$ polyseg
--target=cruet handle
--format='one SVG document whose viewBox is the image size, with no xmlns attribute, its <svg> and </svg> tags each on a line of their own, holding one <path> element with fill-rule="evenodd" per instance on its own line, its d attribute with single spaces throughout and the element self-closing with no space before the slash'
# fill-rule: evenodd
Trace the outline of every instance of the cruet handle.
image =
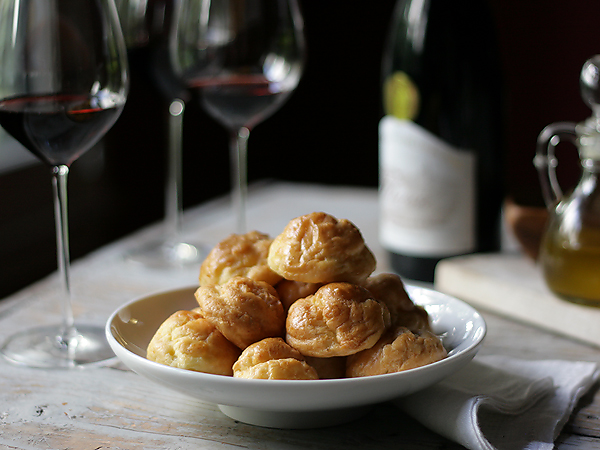
<svg viewBox="0 0 600 450">
<path fill-rule="evenodd" d="M 555 154 L 555 149 L 561 141 L 566 141 L 575 144 L 577 139 L 576 128 L 576 124 L 571 122 L 556 122 L 545 127 L 539 135 L 537 141 L 536 155 L 533 162 L 538 172 L 544 200 L 548 208 L 553 208 L 563 195 L 561 188 L 556 175 L 556 168 L 558 165 L 558 160 Z"/>
</svg>

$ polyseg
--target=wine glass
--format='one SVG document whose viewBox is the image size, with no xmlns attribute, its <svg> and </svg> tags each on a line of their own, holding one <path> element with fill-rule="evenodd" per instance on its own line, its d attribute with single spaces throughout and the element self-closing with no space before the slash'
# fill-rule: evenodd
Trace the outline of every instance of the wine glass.
<svg viewBox="0 0 600 450">
<path fill-rule="evenodd" d="M 246 233 L 247 161 L 247 142 L 252 129 L 271 115 L 283 105 L 298 84 L 304 67 L 305 47 L 302 16 L 296 0 L 181 0 L 176 16 L 176 25 L 171 41 L 173 64 L 176 71 L 193 91 L 197 91 L 203 108 L 229 130 L 233 204 L 237 219 L 237 232 Z"/>
<path fill-rule="evenodd" d="M 174 74 L 169 56 L 168 41 L 174 4 L 174 0 L 115 0 L 129 53 L 138 69 L 156 86 L 161 97 L 167 100 L 168 106 L 165 110 L 167 114 L 167 166 L 165 182 L 165 201 L 164 236 L 133 249 L 126 254 L 127 260 L 158 268 L 170 268 L 198 264 L 206 254 L 205 246 L 200 243 L 183 242 L 182 166 L 182 147 L 183 115 L 186 103 L 190 96 L 181 80 Z"/>
<path fill-rule="evenodd" d="M 13 335 L 4 343 L 1 352 L 8 360 L 31 367 L 66 368 L 102 363 L 115 357 L 106 342 L 103 325 L 75 325 L 72 305 L 67 208 L 67 177 L 72 163 L 101 139 L 119 117 L 128 94 L 128 72 L 125 44 L 113 0 L 21 0 L 0 2 L 0 125 L 51 169 L 55 210 L 58 264 L 60 279 L 64 291 L 62 301 L 62 323 L 55 326 L 40 327 Z"/>
</svg>

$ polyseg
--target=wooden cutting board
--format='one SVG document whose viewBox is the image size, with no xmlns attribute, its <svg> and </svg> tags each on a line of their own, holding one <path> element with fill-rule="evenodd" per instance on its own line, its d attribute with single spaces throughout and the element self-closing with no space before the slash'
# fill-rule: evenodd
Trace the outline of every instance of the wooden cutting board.
<svg viewBox="0 0 600 450">
<path fill-rule="evenodd" d="M 482 310 L 486 310 L 600 347 L 600 308 L 578 305 L 560 299 L 551 293 L 545 284 L 539 267 L 531 260 L 520 254 L 479 254 L 452 258 L 439 262 L 436 268 L 434 285 L 435 289 L 463 300 Z"/>
</svg>

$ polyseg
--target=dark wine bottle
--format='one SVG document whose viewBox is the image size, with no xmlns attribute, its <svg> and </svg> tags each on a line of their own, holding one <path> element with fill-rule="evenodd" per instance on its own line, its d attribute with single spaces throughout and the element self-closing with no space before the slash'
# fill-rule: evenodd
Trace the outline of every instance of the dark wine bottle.
<svg viewBox="0 0 600 450">
<path fill-rule="evenodd" d="M 400 0 L 396 6 L 388 43 L 383 60 L 383 100 L 385 114 L 380 123 L 380 238 L 382 245 L 388 252 L 392 269 L 407 279 L 431 282 L 434 278 L 435 266 L 441 259 L 458 255 L 499 250 L 500 244 L 500 222 L 504 180 L 503 143 L 503 93 L 499 54 L 492 14 L 485 0 Z"/>
</svg>

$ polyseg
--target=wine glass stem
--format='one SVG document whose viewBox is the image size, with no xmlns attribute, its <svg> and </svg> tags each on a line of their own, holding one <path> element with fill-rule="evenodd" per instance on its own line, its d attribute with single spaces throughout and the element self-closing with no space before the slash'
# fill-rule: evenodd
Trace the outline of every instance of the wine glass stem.
<svg viewBox="0 0 600 450">
<path fill-rule="evenodd" d="M 70 280 L 70 266 L 69 243 L 68 221 L 67 206 L 67 179 L 69 172 L 69 167 L 65 165 L 53 166 L 53 189 L 56 227 L 57 254 L 59 274 L 63 287 L 63 294 L 62 311 L 63 325 L 62 336 L 57 336 L 61 344 L 68 345 L 68 342 L 75 333 L 74 319 L 72 308 L 72 298 Z"/>
<path fill-rule="evenodd" d="M 250 133 L 250 129 L 242 127 L 235 132 L 231 133 L 230 140 L 230 155 L 232 163 L 231 166 L 232 170 L 231 174 L 232 184 L 232 195 L 234 214 L 237 221 L 237 231 L 240 235 L 246 232 L 246 211 L 247 189 L 247 144 Z"/>
<path fill-rule="evenodd" d="M 181 234 L 182 224 L 182 200 L 181 196 L 182 190 L 182 139 L 183 115 L 185 107 L 185 103 L 180 99 L 176 98 L 170 103 L 169 110 L 168 149 L 168 156 L 165 205 L 167 233 L 173 244 L 178 243 Z"/>
</svg>

